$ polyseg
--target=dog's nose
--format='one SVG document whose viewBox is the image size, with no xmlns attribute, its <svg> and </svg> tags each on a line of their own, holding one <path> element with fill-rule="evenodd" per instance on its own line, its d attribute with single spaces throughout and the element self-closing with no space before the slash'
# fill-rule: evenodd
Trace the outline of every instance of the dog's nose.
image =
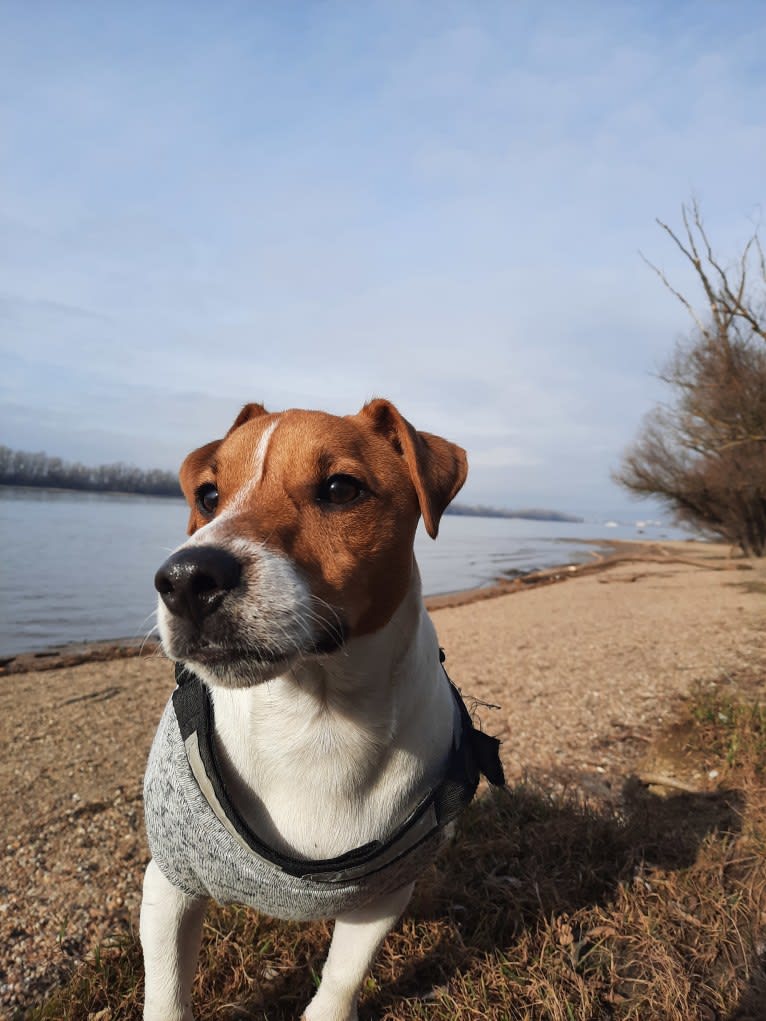
<svg viewBox="0 0 766 1021">
<path fill-rule="evenodd" d="M 193 620 L 198 621 L 210 614 L 219 606 L 225 595 L 239 584 L 241 575 L 240 563 L 234 556 L 222 549 L 210 546 L 196 546 L 180 550 L 167 559 L 155 575 L 154 584 L 164 603 L 172 613 Z"/>
</svg>

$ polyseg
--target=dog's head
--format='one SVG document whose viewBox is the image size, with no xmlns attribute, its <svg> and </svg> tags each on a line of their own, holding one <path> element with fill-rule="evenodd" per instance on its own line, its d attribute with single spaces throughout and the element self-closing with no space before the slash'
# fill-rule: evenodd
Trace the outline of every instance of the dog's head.
<svg viewBox="0 0 766 1021">
<path fill-rule="evenodd" d="M 230 686 L 256 683 L 282 672 L 301 657 L 331 654 L 350 638 L 374 632 L 386 624 L 408 591 L 413 569 L 413 541 L 420 514 L 429 534 L 435 539 L 443 511 L 461 487 L 468 472 L 465 451 L 440 437 L 416 431 L 389 401 L 377 399 L 353 416 L 338 417 L 320 412 L 293 410 L 271 415 L 260 404 L 245 405 L 226 436 L 189 453 L 180 470 L 181 485 L 191 509 L 188 540 L 163 564 L 156 576 L 159 627 L 166 653 L 174 659 L 186 662 L 207 681 Z"/>
</svg>

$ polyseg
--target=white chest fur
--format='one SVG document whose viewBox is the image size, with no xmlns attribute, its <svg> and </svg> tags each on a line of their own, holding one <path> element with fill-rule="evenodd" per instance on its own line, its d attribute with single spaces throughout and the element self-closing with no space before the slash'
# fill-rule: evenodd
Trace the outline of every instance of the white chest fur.
<svg viewBox="0 0 766 1021">
<path fill-rule="evenodd" d="M 452 740 L 453 703 L 449 687 L 440 665 L 436 637 L 416 585 L 390 622 L 374 635 L 350 641 L 342 652 L 249 689 L 213 689 L 216 743 L 225 784 L 240 814 L 256 833 L 277 850 L 309 858 L 328 858 L 387 835 L 408 813 L 439 774 Z"/>
</svg>

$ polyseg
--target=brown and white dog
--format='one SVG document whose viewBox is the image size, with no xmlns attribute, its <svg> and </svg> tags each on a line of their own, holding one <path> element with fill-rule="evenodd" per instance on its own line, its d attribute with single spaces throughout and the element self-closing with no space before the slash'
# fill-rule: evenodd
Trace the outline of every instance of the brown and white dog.
<svg viewBox="0 0 766 1021">
<path fill-rule="evenodd" d="M 180 470 L 181 485 L 191 508 L 188 539 L 157 572 L 159 627 L 166 655 L 190 668 L 209 688 L 215 712 L 215 738 L 229 794 L 247 825 L 284 854 L 311 859 L 330 858 L 390 834 L 438 777 L 453 740 L 454 704 L 441 667 L 437 639 L 423 603 L 413 544 L 420 515 L 430 536 L 436 538 L 441 515 L 464 482 L 468 467 L 463 449 L 436 436 L 416 431 L 388 401 L 377 399 L 347 418 L 296 409 L 273 415 L 256 403 L 244 407 L 226 436 L 189 454 Z M 190 1021 L 190 998 L 205 902 L 180 891 L 152 861 L 146 871 L 140 930 L 146 963 L 146 1021 Z M 378 947 L 409 901 L 412 883 L 338 919 L 319 989 L 304 1013 L 306 1021 L 354 1021 L 359 989 Z"/>
</svg>

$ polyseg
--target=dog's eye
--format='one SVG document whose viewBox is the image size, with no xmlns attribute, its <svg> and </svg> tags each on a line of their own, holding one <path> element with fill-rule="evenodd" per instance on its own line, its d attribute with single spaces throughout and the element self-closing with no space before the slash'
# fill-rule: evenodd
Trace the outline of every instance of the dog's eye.
<svg viewBox="0 0 766 1021">
<path fill-rule="evenodd" d="M 196 493 L 196 504 L 201 513 L 206 516 L 212 516 L 217 509 L 219 497 L 218 491 L 215 485 L 211 483 L 206 483 L 199 487 Z"/>
<path fill-rule="evenodd" d="M 360 482 L 351 476 L 343 474 L 339 474 L 328 477 L 319 487 L 318 498 L 320 502 L 336 505 L 348 505 L 357 500 L 364 493 L 364 488 Z"/>
</svg>

